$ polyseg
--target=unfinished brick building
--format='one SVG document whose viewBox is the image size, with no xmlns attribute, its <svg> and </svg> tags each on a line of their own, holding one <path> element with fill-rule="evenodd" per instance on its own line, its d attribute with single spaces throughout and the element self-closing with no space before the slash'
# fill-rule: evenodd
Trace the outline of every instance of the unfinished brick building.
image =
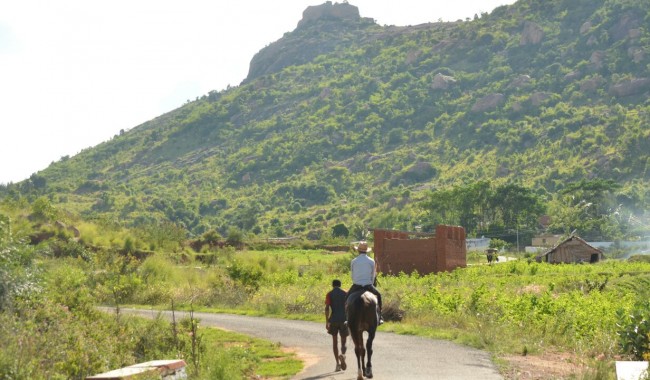
<svg viewBox="0 0 650 380">
<path fill-rule="evenodd" d="M 434 234 L 377 229 L 374 230 L 374 256 L 377 267 L 377 271 L 386 275 L 391 274 L 395 275 L 401 272 L 408 274 L 416 271 L 420 274 L 436 273 L 443 271 L 450 271 L 459 267 L 467 267 L 466 254 L 465 231 L 463 227 L 438 225 Z"/>
</svg>

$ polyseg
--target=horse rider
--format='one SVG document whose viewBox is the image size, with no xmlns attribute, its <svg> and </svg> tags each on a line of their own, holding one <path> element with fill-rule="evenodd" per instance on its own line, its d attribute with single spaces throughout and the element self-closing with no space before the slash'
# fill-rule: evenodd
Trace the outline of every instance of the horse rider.
<svg viewBox="0 0 650 380">
<path fill-rule="evenodd" d="M 378 324 L 380 325 L 384 322 L 381 314 L 382 306 L 382 298 L 380 293 L 374 285 L 376 277 L 376 268 L 375 261 L 366 254 L 371 250 L 368 246 L 367 242 L 362 241 L 355 248 L 359 254 L 351 262 L 351 275 L 353 283 L 347 294 L 348 296 L 354 292 L 359 290 L 364 289 L 369 291 L 377 296 L 378 304 L 379 319 Z"/>
<path fill-rule="evenodd" d="M 336 372 L 346 369 L 345 355 L 346 351 L 346 339 L 349 334 L 348 327 L 346 323 L 345 302 L 347 295 L 345 291 L 341 288 L 341 281 L 337 279 L 332 281 L 332 290 L 326 294 L 325 305 L 325 310 L 326 328 L 329 334 L 332 335 L 333 351 L 336 362 Z M 341 336 L 341 354 L 339 355 L 337 334 Z"/>
</svg>

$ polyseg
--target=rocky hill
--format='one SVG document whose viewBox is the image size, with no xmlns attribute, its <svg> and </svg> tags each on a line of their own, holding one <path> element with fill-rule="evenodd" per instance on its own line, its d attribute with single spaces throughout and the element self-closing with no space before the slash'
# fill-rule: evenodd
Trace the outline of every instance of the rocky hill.
<svg viewBox="0 0 650 380">
<path fill-rule="evenodd" d="M 279 72 L 286 67 L 308 63 L 320 55 L 331 53 L 336 49 L 341 49 L 360 42 L 358 38 L 364 34 L 356 32 L 376 26 L 372 19 L 362 19 L 356 6 L 345 3 L 339 3 L 333 4 L 329 1 L 323 4 L 306 8 L 296 30 L 292 33 L 288 33 L 281 39 L 272 43 L 255 54 L 250 64 L 250 68 L 245 83 L 262 76 Z"/>
<path fill-rule="evenodd" d="M 129 226 L 171 220 L 197 234 L 213 228 L 223 233 L 233 227 L 265 236 L 323 236 L 336 224 L 410 229 L 429 217 L 419 204 L 431 191 L 486 180 L 496 184 L 516 183 L 535 190 L 558 214 L 567 200 L 558 195 L 570 184 L 583 180 L 603 179 L 622 185 L 616 196 L 622 207 L 642 218 L 650 203 L 648 189 L 650 166 L 650 31 L 645 26 L 650 18 L 650 3 L 642 0 L 522 0 L 464 22 L 431 23 L 409 27 L 383 27 L 358 16 L 358 9 L 352 5 L 327 3 L 306 9 L 297 27 L 253 56 L 248 77 L 240 86 L 209 94 L 77 155 L 54 163 L 27 181 L 0 190 L 6 196 L 48 196 L 56 205 L 87 217 L 106 218 Z"/>
</svg>

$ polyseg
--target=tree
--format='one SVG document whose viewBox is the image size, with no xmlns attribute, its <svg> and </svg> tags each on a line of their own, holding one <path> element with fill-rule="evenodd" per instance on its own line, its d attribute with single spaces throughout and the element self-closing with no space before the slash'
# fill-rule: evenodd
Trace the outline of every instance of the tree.
<svg viewBox="0 0 650 380">
<path fill-rule="evenodd" d="M 42 176 L 35 173 L 34 173 L 29 178 L 35 189 L 42 189 L 46 187 L 46 182 L 47 184 L 46 178 Z"/>
<path fill-rule="evenodd" d="M 163 222 L 146 225 L 144 229 L 146 237 L 159 249 L 170 249 L 174 250 L 182 246 L 187 236 L 187 231 L 181 226 L 169 221 L 163 221 Z"/>
<path fill-rule="evenodd" d="M 335 237 L 343 237 L 347 238 L 349 235 L 349 229 L 343 223 L 339 223 L 332 227 L 332 236 Z"/>
<path fill-rule="evenodd" d="M 428 215 L 428 225 L 443 224 L 461 225 L 471 234 L 482 234 L 489 235 L 489 231 L 497 229 L 502 231 L 507 228 L 514 229 L 524 225 L 535 225 L 537 218 L 545 211 L 545 206 L 542 200 L 530 189 L 514 184 L 507 184 L 494 187 L 487 181 L 480 181 L 472 184 L 453 188 L 448 190 L 437 190 L 432 192 L 427 200 L 421 205 Z"/>
<path fill-rule="evenodd" d="M 55 207 L 53 206 L 48 198 L 43 196 L 36 199 L 32 204 L 32 215 L 37 218 L 45 221 L 49 221 L 55 219 L 58 213 Z"/>
<path fill-rule="evenodd" d="M 576 230 L 584 237 L 592 239 L 610 239 L 615 240 L 621 238 L 623 228 L 621 219 L 615 217 L 620 214 L 620 210 L 615 193 L 621 186 L 613 181 L 600 179 L 584 180 L 568 184 L 554 199 L 551 216 L 552 216 L 551 230 L 566 233 Z"/>
<path fill-rule="evenodd" d="M 514 184 L 506 184 L 496 188 L 493 197 L 492 202 L 494 206 L 494 210 L 498 213 L 504 226 L 515 227 L 528 225 L 533 227 L 537 222 L 538 217 L 544 213 L 545 207 L 539 196 L 530 189 Z"/>
<path fill-rule="evenodd" d="M 226 243 L 231 246 L 236 247 L 238 248 L 242 246 L 243 242 L 243 235 L 242 231 L 234 227 L 231 227 L 228 231 L 228 233 L 226 239 Z"/>
</svg>

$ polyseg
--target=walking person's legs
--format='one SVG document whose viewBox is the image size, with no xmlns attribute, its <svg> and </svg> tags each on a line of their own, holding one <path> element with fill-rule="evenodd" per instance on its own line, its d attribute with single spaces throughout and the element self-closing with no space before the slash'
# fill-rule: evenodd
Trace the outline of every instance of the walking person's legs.
<svg viewBox="0 0 650 380">
<path fill-rule="evenodd" d="M 346 343 L 346 339 L 348 334 L 347 326 L 343 326 L 340 331 L 341 341 L 341 353 L 339 356 L 339 361 L 341 369 L 345 371 L 347 369 L 347 365 L 345 359 L 346 349 L 347 351 Z"/>
<path fill-rule="evenodd" d="M 336 363 L 336 367 L 335 371 L 340 371 L 341 369 L 340 361 L 339 357 L 338 340 L 338 333 L 334 333 L 333 335 L 332 333 L 333 347 L 333 352 L 335 359 Z"/>
</svg>

